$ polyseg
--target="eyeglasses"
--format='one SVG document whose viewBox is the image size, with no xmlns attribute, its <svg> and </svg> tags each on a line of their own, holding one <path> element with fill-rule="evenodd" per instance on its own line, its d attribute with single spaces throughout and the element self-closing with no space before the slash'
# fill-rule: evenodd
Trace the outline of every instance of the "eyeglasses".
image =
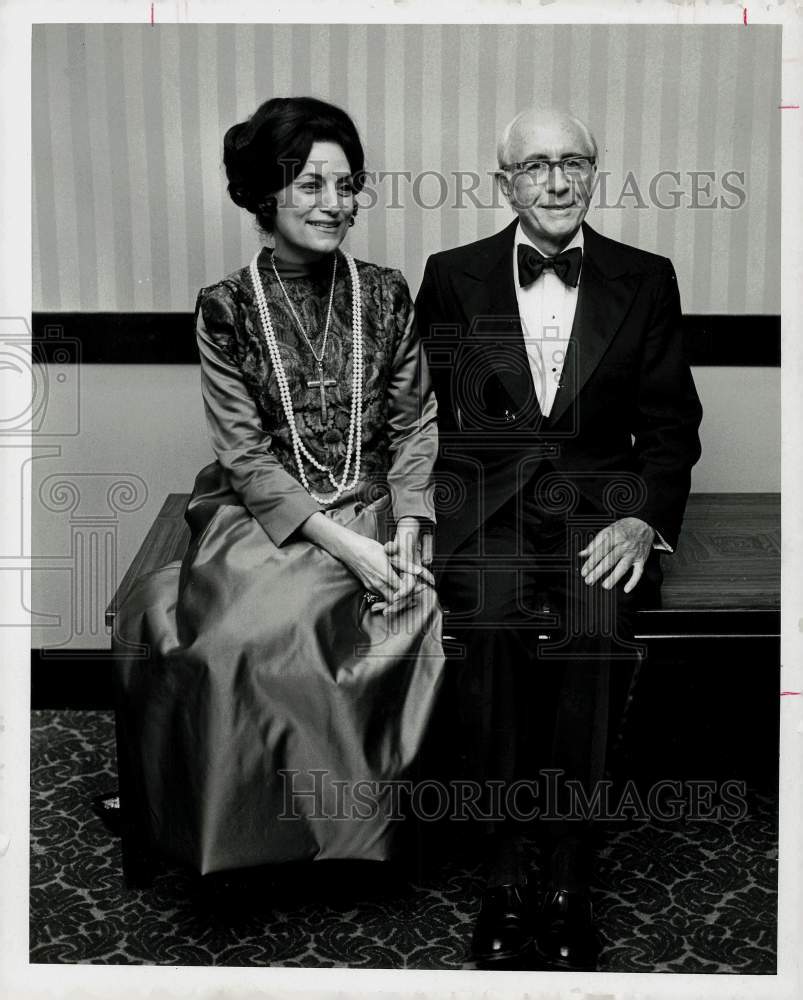
<svg viewBox="0 0 803 1000">
<path fill-rule="evenodd" d="M 552 169 L 559 166 L 565 175 L 569 178 L 580 178 L 586 175 L 596 164 L 596 157 L 572 156 L 556 160 L 543 159 L 539 158 L 505 165 L 503 168 L 506 172 L 524 174 L 540 183 L 547 180 Z"/>
</svg>

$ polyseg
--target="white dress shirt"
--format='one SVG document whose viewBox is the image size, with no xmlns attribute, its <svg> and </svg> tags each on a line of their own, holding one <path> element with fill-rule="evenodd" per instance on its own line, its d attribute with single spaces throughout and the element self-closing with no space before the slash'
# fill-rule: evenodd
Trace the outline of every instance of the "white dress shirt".
<svg viewBox="0 0 803 1000">
<path fill-rule="evenodd" d="M 577 305 L 579 285 L 573 288 L 565 284 L 552 269 L 544 270 L 539 278 L 527 287 L 520 287 L 518 270 L 518 245 L 523 244 L 546 256 L 532 242 L 519 225 L 516 230 L 513 253 L 514 282 L 525 345 L 536 394 L 542 413 L 548 417 L 553 405 L 561 377 Z M 565 249 L 583 248 L 583 234 L 580 228 Z"/>
<path fill-rule="evenodd" d="M 552 269 L 544 270 L 537 280 L 526 287 L 520 286 L 518 268 L 518 245 L 523 244 L 532 248 L 542 256 L 546 256 L 526 235 L 519 223 L 514 237 L 513 258 L 513 276 L 525 345 L 536 394 L 543 416 L 549 417 L 560 382 L 576 310 L 580 284 L 582 280 L 582 267 L 578 284 L 573 288 L 565 284 Z M 667 552 L 674 551 L 656 530 L 652 548 Z M 582 228 L 563 250 L 584 246 Z"/>
</svg>

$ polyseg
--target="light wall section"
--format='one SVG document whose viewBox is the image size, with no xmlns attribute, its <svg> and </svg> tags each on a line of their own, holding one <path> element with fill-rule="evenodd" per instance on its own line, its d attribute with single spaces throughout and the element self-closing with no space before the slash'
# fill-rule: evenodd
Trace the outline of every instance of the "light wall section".
<svg viewBox="0 0 803 1000">
<path fill-rule="evenodd" d="M 588 219 L 604 233 L 671 257 L 677 269 L 684 307 L 688 313 L 780 312 L 779 190 L 780 27 L 640 25 L 200 25 L 40 24 L 33 29 L 34 309 L 46 311 L 182 311 L 193 308 L 198 288 L 245 264 L 260 243 L 251 218 L 227 200 L 222 162 L 222 135 L 271 95 L 308 94 L 336 102 L 350 111 L 365 142 L 368 169 L 375 174 L 349 245 L 355 255 L 402 269 L 415 292 L 427 254 L 493 233 L 511 217 L 494 193 L 495 143 L 506 121 L 532 101 L 568 105 L 596 131 L 605 179 Z M 697 200 L 742 200 L 722 187 L 729 170 L 745 176 L 729 181 L 746 196 L 739 208 L 690 208 L 693 175 L 712 171 L 711 194 Z M 666 174 L 650 198 L 650 185 L 662 170 L 680 173 L 680 182 Z M 655 200 L 671 206 L 675 187 L 682 194 L 679 208 L 660 208 Z"/>
</svg>

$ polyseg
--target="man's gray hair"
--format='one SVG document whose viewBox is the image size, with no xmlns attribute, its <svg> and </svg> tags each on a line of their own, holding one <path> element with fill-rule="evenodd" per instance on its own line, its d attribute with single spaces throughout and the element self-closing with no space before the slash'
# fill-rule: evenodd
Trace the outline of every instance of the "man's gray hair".
<svg viewBox="0 0 803 1000">
<path fill-rule="evenodd" d="M 596 159 L 598 152 L 597 143 L 593 134 L 585 122 L 567 110 L 556 108 L 529 107 L 518 113 L 505 127 L 499 139 L 497 146 L 497 159 L 500 167 L 504 167 L 509 161 L 509 148 L 511 139 L 521 121 L 537 112 L 541 113 L 546 117 L 560 117 L 574 124 L 582 132 L 590 154 Z"/>
</svg>

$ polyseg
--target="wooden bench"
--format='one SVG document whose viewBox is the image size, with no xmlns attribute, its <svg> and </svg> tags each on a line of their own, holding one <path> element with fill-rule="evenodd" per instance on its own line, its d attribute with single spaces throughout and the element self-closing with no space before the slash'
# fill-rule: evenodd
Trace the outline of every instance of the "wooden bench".
<svg viewBox="0 0 803 1000">
<path fill-rule="evenodd" d="M 778 636 L 780 632 L 780 494 L 768 493 L 709 494 L 699 493 L 690 495 L 679 546 L 675 554 L 664 558 L 663 608 L 639 612 L 636 617 L 637 639 L 680 639 L 698 637 Z M 184 556 L 189 540 L 189 529 L 183 518 L 188 494 L 169 494 L 105 612 L 106 626 L 114 627 L 116 610 L 137 579 L 148 572 Z"/>
<path fill-rule="evenodd" d="M 681 540 L 675 555 L 664 558 L 663 608 L 636 613 L 636 638 L 646 642 L 651 662 L 658 666 L 666 660 L 665 648 L 670 647 L 674 679 L 678 677 L 677 665 L 688 650 L 709 646 L 721 660 L 726 649 L 729 666 L 741 655 L 777 663 L 780 628 L 780 498 L 778 494 L 693 494 L 689 499 Z M 114 628 L 117 609 L 139 577 L 185 555 L 189 539 L 189 529 L 183 518 L 188 494 L 169 494 L 104 614 L 107 627 Z M 135 796 L 126 793 L 130 780 L 123 765 L 125 733 L 121 730 L 118 713 L 118 749 L 124 878 L 128 887 L 146 887 L 152 879 L 153 863 L 137 825 Z M 655 739 L 654 744 L 670 745 L 676 733 L 678 741 L 688 740 L 692 724 L 685 704 L 676 701 L 673 714 L 684 721 Z M 663 711 L 672 714 L 671 696 L 662 689 L 660 694 Z M 746 713 L 754 711 L 755 690 L 751 688 Z M 777 740 L 767 749 L 770 759 L 777 748 Z M 655 719 L 650 715 L 650 741 L 654 733 Z M 747 730 L 753 721 L 749 716 L 743 720 Z M 677 750 L 670 747 L 670 759 Z"/>
</svg>

